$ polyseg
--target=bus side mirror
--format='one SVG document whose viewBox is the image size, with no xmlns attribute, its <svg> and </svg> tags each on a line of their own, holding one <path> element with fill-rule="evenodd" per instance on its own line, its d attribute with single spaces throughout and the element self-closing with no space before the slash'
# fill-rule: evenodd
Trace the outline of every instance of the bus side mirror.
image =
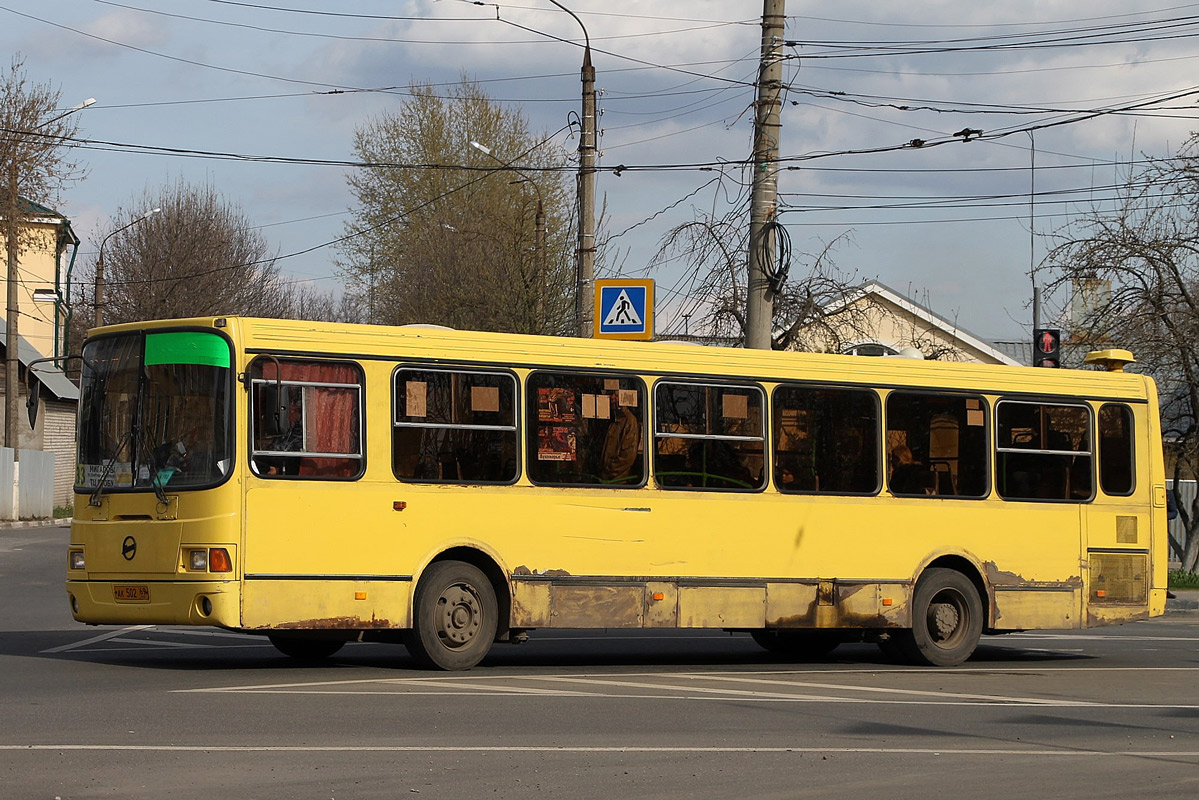
<svg viewBox="0 0 1199 800">
<path fill-rule="evenodd" d="M 31 378 L 26 404 L 29 422 L 31 429 L 35 429 L 38 412 L 40 395 L 41 382 Z"/>
<path fill-rule="evenodd" d="M 261 385 L 260 396 L 264 411 L 264 424 L 266 434 L 270 436 L 281 436 L 287 433 L 290 427 L 290 423 L 288 418 L 289 396 L 288 388 L 277 383 Z"/>
</svg>

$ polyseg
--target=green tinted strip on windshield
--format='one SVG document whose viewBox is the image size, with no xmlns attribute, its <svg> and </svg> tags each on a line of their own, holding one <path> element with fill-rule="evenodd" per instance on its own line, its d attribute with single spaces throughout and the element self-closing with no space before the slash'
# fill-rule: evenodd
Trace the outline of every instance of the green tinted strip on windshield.
<svg viewBox="0 0 1199 800">
<path fill-rule="evenodd" d="M 204 365 L 228 368 L 231 360 L 228 344 L 221 336 L 203 332 L 170 332 L 168 333 L 151 333 L 146 336 L 145 357 L 146 366 L 173 364 L 187 364 Z"/>
</svg>

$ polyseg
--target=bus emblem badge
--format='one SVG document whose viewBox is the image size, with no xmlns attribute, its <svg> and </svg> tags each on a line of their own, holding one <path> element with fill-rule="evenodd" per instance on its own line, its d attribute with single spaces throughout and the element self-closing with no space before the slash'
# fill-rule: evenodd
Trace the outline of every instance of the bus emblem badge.
<svg viewBox="0 0 1199 800">
<path fill-rule="evenodd" d="M 122 543 L 121 553 L 125 560 L 130 561 L 135 557 L 137 549 L 137 544 L 135 539 L 131 536 L 127 536 Z"/>
</svg>

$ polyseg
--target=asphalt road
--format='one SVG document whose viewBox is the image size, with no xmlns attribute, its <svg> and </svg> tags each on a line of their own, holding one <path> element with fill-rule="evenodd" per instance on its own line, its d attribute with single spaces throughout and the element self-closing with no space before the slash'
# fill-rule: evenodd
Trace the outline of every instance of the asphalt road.
<svg viewBox="0 0 1199 800">
<path fill-rule="evenodd" d="M 63 589 L 66 529 L 0 530 L 0 798 L 335 798 L 658 798 L 1199 797 L 1199 615 L 1187 614 L 1107 629 L 1056 633 L 1042 632 L 988 639 L 965 667 L 915 670 L 886 663 L 873 645 L 847 645 L 819 663 L 791 664 L 766 656 L 747 636 L 710 632 L 535 632 L 526 645 L 499 645 L 485 663 L 467 674 L 418 671 L 401 646 L 352 644 L 322 666 L 296 665 L 258 638 L 209 629 L 85 627 L 72 622 Z"/>
</svg>

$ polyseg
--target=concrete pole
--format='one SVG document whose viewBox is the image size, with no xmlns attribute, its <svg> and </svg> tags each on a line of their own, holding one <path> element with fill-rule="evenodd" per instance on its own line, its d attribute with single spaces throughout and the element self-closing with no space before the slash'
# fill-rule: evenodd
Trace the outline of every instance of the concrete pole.
<svg viewBox="0 0 1199 800">
<path fill-rule="evenodd" d="M 579 182 L 578 187 L 579 209 L 578 262 L 578 277 L 576 301 L 576 311 L 578 322 L 578 336 L 589 339 L 593 334 L 593 312 L 595 244 L 595 216 L 597 137 L 595 74 L 588 45 L 585 49 L 581 73 L 582 83 L 582 110 L 579 152 Z"/>
<path fill-rule="evenodd" d="M 14 156 L 8 171 L 8 189 L 6 221 L 7 278 L 5 378 L 5 413 L 4 446 L 18 449 L 18 422 L 20 418 L 18 398 L 20 385 L 19 374 L 19 260 L 18 256 L 19 244 L 18 167 Z"/>
<path fill-rule="evenodd" d="M 768 274 L 773 268 L 775 257 L 774 239 L 768 224 L 774 220 L 777 209 L 777 166 L 781 126 L 782 52 L 784 38 L 785 0 L 764 0 L 762 27 L 761 59 L 756 104 L 748 262 L 745 347 L 753 349 L 772 349 L 773 298 L 770 292 Z"/>
<path fill-rule="evenodd" d="M 546 217 L 543 203 L 539 195 L 537 203 L 535 221 L 535 262 L 536 278 L 535 283 L 538 288 L 535 309 L 537 333 L 546 333 L 546 328 L 544 308 L 544 294 L 542 290 L 547 279 L 546 264 Z"/>
<path fill-rule="evenodd" d="M 107 236 L 102 243 L 99 252 L 96 265 L 94 292 L 94 322 L 93 327 L 99 327 L 103 326 L 104 278 L 103 255 L 103 245 L 107 240 Z"/>
</svg>

